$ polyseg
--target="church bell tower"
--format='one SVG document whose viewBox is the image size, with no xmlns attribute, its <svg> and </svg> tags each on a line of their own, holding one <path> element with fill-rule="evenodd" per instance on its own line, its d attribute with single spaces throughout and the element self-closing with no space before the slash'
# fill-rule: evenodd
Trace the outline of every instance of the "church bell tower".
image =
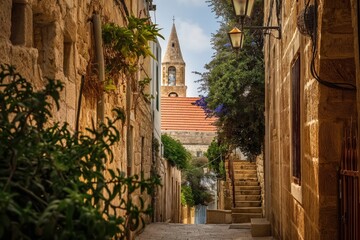
<svg viewBox="0 0 360 240">
<path fill-rule="evenodd" d="M 176 30 L 174 22 L 173 24 L 166 51 L 165 55 L 162 62 L 162 76 L 161 97 L 186 97 L 186 91 L 187 87 L 185 84 L 185 63 L 183 59 Z"/>
</svg>

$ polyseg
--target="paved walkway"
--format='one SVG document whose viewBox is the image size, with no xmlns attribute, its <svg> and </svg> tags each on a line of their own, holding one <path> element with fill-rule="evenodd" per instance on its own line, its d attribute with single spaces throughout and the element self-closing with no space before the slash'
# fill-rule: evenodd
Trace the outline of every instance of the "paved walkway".
<svg viewBox="0 0 360 240">
<path fill-rule="evenodd" d="M 244 229 L 229 229 L 230 225 L 228 224 L 183 224 L 161 223 L 153 223 L 146 226 L 145 230 L 135 239 L 138 240 L 270 240 L 274 239 L 270 237 L 254 238 L 251 235 L 250 228 Z"/>
</svg>

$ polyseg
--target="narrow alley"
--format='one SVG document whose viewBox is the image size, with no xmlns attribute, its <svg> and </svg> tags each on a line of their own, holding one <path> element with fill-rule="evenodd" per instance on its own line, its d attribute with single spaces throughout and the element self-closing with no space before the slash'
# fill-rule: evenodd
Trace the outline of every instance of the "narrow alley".
<svg viewBox="0 0 360 240">
<path fill-rule="evenodd" d="M 239 224 L 235 225 L 225 224 L 183 224 L 161 223 L 152 223 L 146 227 L 142 233 L 135 240 L 159 240 L 163 239 L 170 240 L 190 240 L 194 239 L 199 240 L 255 240 L 272 240 L 272 237 L 252 237 L 250 228 L 249 224 Z"/>
</svg>

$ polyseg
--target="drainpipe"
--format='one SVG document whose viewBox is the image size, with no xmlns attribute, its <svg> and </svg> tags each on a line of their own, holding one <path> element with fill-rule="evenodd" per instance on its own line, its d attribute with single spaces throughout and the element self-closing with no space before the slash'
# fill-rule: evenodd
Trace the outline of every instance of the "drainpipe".
<svg viewBox="0 0 360 240">
<path fill-rule="evenodd" d="M 102 36 L 101 21 L 100 17 L 98 13 L 94 13 L 92 18 L 94 35 L 95 43 L 95 52 L 98 70 L 98 80 L 101 85 L 103 85 L 105 81 L 105 67 L 104 60 L 103 47 Z M 97 118 L 97 122 L 98 126 L 102 123 L 104 122 L 104 93 L 102 90 L 100 96 L 97 96 L 97 103 L 96 108 Z"/>
<path fill-rule="evenodd" d="M 132 154 L 133 148 L 132 150 L 133 133 L 131 133 L 130 119 L 131 117 L 131 88 L 132 78 L 128 78 L 126 82 L 126 134 L 126 147 L 127 167 L 127 176 L 131 176 L 132 174 Z"/>
</svg>

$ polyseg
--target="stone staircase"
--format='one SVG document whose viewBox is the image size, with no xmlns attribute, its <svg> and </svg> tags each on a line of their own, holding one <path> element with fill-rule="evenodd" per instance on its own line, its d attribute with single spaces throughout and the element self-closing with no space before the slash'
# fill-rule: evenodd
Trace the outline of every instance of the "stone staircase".
<svg viewBox="0 0 360 240">
<path fill-rule="evenodd" d="M 251 222 L 251 218 L 262 218 L 261 195 L 261 189 L 258 180 L 257 175 L 256 164 L 245 161 L 233 161 L 234 171 L 234 176 L 235 202 L 235 206 L 232 210 L 232 223 L 242 223 Z M 230 193 L 232 197 L 232 186 L 230 186 Z M 231 179 L 227 175 L 228 180 L 231 184 Z"/>
</svg>

